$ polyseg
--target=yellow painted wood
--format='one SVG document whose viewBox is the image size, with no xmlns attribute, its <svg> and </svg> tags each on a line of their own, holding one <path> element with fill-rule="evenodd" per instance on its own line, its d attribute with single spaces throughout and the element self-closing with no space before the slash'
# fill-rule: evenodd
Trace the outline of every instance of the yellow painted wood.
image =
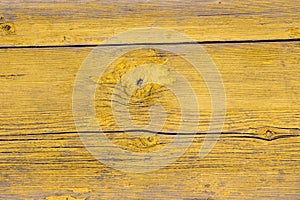
<svg viewBox="0 0 300 200">
<path fill-rule="evenodd" d="M 300 5 L 298 1 L 274 0 L 262 0 L 240 1 L 236 0 L 166 1 L 127 1 L 87 1 L 69 2 L 57 0 L 46 1 L 36 0 L 1 0 L 0 5 L 0 188 L 0 199 L 45 199 L 49 200 L 98 199 L 300 199 L 300 102 L 300 67 L 300 28 Z M 113 144 L 133 152 L 148 153 L 163 149 L 174 137 L 168 134 L 178 130 L 180 119 L 179 105 L 174 95 L 164 87 L 156 84 L 143 85 L 130 100 L 130 113 L 134 123 L 144 125 L 150 122 L 149 108 L 156 104 L 162 105 L 168 114 L 163 130 L 165 134 L 146 134 L 144 130 L 137 133 L 141 136 L 134 137 L 127 133 L 116 123 L 111 110 L 110 95 L 115 84 L 131 69 L 138 65 L 151 63 L 168 65 L 187 77 L 196 94 L 201 113 L 200 124 L 194 142 L 177 161 L 157 171 L 139 174 L 126 173 L 109 168 L 92 156 L 80 138 L 75 126 L 72 110 L 72 93 L 77 73 L 83 61 L 93 49 L 90 45 L 96 45 L 114 35 L 130 29 L 160 27 L 172 29 L 184 34 L 199 42 L 216 43 L 203 46 L 218 68 L 223 80 L 226 93 L 226 119 L 220 138 L 211 152 L 204 158 L 199 158 L 199 150 L 204 140 L 211 114 L 211 106 L 208 90 L 203 80 L 185 60 L 171 53 L 150 49 L 144 49 L 131 52 L 116 60 L 111 65 L 100 80 L 90 79 L 97 84 L 95 108 L 99 123 Z M 171 84 L 174 80 L 168 78 L 170 74 L 162 69 L 166 83 Z M 138 75 L 123 79 L 126 84 L 136 80 Z M 180 142 L 187 143 L 190 136 L 183 136 Z M 173 43 L 186 42 L 174 39 Z M 218 44 L 224 40 L 228 44 Z M 191 119 L 186 124 L 196 122 Z M 179 149 L 171 149 L 175 154 Z M 32 48 L 38 46 L 44 48 Z"/>
<path fill-rule="evenodd" d="M 0 49 L 0 93 L 0 166 L 0 198 L 6 199 L 169 199 L 298 199 L 300 192 L 300 155 L 299 107 L 300 42 L 278 42 L 276 43 L 257 43 L 204 45 L 204 49 L 208 52 L 217 66 L 223 79 L 227 97 L 227 116 L 221 137 L 212 151 L 203 159 L 199 158 L 199 151 L 205 135 L 199 134 L 185 154 L 174 163 L 158 171 L 141 174 L 124 173 L 107 167 L 92 156 L 82 143 L 75 128 L 72 113 L 72 92 L 76 75 L 83 61 L 93 48 L 50 48 Z M 180 58 L 168 53 L 150 50 L 141 50 L 124 56 L 120 65 L 117 59 L 110 67 L 103 78 L 98 81 L 99 88 L 96 93 L 96 109 L 100 124 L 107 130 L 120 130 L 111 121 L 105 100 L 109 100 L 109 96 L 105 96 L 105 91 L 109 91 L 111 86 L 106 82 L 115 70 L 120 71 L 122 66 L 131 62 L 138 64 L 148 61 L 160 63 L 167 63 L 188 77 L 199 98 L 203 113 L 202 124 L 199 128 L 199 132 L 207 130 L 210 109 L 207 90 L 204 84 L 195 77 L 195 71 Z M 121 133 L 107 134 L 115 144 L 132 151 L 150 152 L 161 148 L 170 140 L 169 136 L 158 135 L 147 138 L 133 138 Z M 165 131 L 176 129 L 177 123 L 176 103 L 170 98 L 171 94 L 161 88 L 157 88 L 160 95 L 150 95 L 144 106 L 149 106 L 154 102 L 161 103 L 171 115 Z M 137 123 L 146 123 L 149 113 L 140 105 L 132 104 L 132 116 Z M 147 93 L 147 86 L 135 98 Z M 143 114 L 134 113 L 138 108 Z M 183 143 L 188 138 L 182 138 Z"/>
<path fill-rule="evenodd" d="M 268 0 L 260 0 L 242 1 L 234 0 L 168 1 L 129 1 L 125 0 L 119 1 L 88 1 L 68 2 L 56 0 L 50 1 L 35 0 L 33 1 L 18 1 L 2 0 L 0 3 L 0 16 L 3 18 L 0 22 L 0 46 L 28 46 L 98 44 L 107 38 L 124 31 L 136 28 L 155 27 L 161 27 L 173 29 L 187 35 L 197 41 L 222 41 L 296 39 L 300 37 L 300 8 L 298 0 L 276 0 L 272 1 Z"/>
<path fill-rule="evenodd" d="M 299 101 L 298 100 L 300 93 L 297 89 L 299 81 L 299 43 L 268 43 L 254 44 L 208 45 L 204 46 L 218 67 L 223 79 L 227 97 L 227 116 L 228 124 L 225 124 L 224 131 L 239 131 L 245 128 L 245 124 L 250 127 L 274 126 L 292 128 L 298 126 Z M 75 81 L 75 77 L 82 63 L 93 48 L 56 48 L 54 49 L 9 49 L 0 51 L 1 61 L 1 74 L 0 79 L 2 96 L 1 101 L 2 121 L 2 130 L 20 130 L 24 133 L 31 133 L 34 128 L 37 133 L 57 131 L 68 131 L 73 130 L 73 122 L 71 110 L 73 85 Z M 205 84 L 190 78 L 191 83 L 196 91 L 204 114 L 209 111 L 209 98 Z M 173 55 L 165 55 L 165 57 L 174 60 L 171 66 L 177 67 L 180 72 L 189 76 L 193 76 L 194 71 L 190 68 L 183 65 L 182 60 L 171 57 Z M 137 60 L 148 57 L 146 50 L 143 54 L 138 54 Z M 38 119 L 48 125 L 43 124 L 29 123 L 34 119 Z M 154 53 L 149 59 L 162 59 Z M 96 104 L 101 104 L 103 98 L 99 98 Z M 59 117 L 65 118 L 62 120 L 53 120 Z M 18 128 L 12 122 L 18 123 Z M 96 95 L 101 95 L 100 91 Z M 248 119 L 253 117 L 253 121 Z M 57 121 L 53 125 L 52 121 Z"/>
</svg>

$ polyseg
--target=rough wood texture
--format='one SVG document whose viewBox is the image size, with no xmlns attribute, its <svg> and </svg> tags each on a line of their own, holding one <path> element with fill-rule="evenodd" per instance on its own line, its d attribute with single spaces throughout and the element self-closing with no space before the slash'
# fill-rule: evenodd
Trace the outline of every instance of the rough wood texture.
<svg viewBox="0 0 300 200">
<path fill-rule="evenodd" d="M 0 105 L 0 199 L 45 199 L 49 200 L 94 199 L 294 199 L 300 199 L 300 89 L 300 42 L 299 5 L 297 1 L 271 0 L 242 2 L 232 0 L 216 1 L 212 0 L 198 1 L 129 1 L 106 2 L 88 1 L 84 3 L 66 2 L 55 0 L 44 2 L 40 0 L 15 1 L 1 0 L 0 7 Z M 112 87 L 118 80 L 116 73 L 123 74 L 133 66 L 149 61 L 159 64 L 168 64 L 187 77 L 196 93 L 201 113 L 199 129 L 193 143 L 177 161 L 157 171 L 139 174 L 126 173 L 109 168 L 91 155 L 81 140 L 75 126 L 72 111 L 72 93 L 76 75 L 83 61 L 93 49 L 93 45 L 99 44 L 106 38 L 123 31 L 139 27 L 164 27 L 177 30 L 200 42 L 213 43 L 203 45 L 217 66 L 222 76 L 227 98 L 226 120 L 220 138 L 211 152 L 204 158 L 199 158 L 199 150 L 204 140 L 210 119 L 211 107 L 208 91 L 202 79 L 195 76 L 195 71 L 181 58 L 171 53 L 150 49 L 145 49 L 129 53 L 112 63 L 102 79 L 94 80 L 98 85 L 95 104 L 98 120 L 107 135 L 115 145 L 134 152 L 152 152 L 163 148 L 172 139 L 174 130 L 178 129 L 179 115 L 178 104 L 171 93 L 163 87 L 155 85 L 150 88 L 146 86 L 135 95 L 130 103 L 130 114 L 136 124 L 147 124 L 149 119 L 149 107 L 157 103 L 163 106 L 169 115 L 162 133 L 156 133 L 149 130 L 140 131 L 141 137 L 133 137 L 125 133 L 114 121 L 110 108 L 110 94 Z M 185 134 L 181 142 L 186 143 L 191 136 Z M 167 45 L 186 46 L 191 44 L 163 44 Z M 147 96 L 149 90 L 155 88 L 154 92 Z M 141 135 L 148 131 L 149 136 Z M 184 123 L 193 123 L 191 119 Z"/>
<path fill-rule="evenodd" d="M 280 198 L 297 199 L 299 195 L 300 158 L 298 153 L 300 136 L 299 125 L 299 90 L 295 89 L 300 86 L 298 79 L 300 71 L 298 67 L 300 50 L 299 43 L 262 43 L 256 44 L 204 45 L 205 48 L 218 66 L 223 78 L 227 94 L 227 116 L 222 136 L 213 150 L 205 159 L 199 159 L 198 154 L 204 135 L 199 134 L 190 148 L 177 162 L 160 171 L 139 175 L 122 173 L 106 167 L 90 155 L 80 140 L 75 128 L 72 115 L 72 90 L 76 74 L 83 60 L 93 48 L 16 49 L 0 50 L 1 70 L 1 131 L 1 192 L 2 198 L 49 198 L 76 199 L 120 198 L 210 198 L 214 199 L 229 198 L 238 199 L 242 197 L 247 199 L 276 197 Z M 112 137 L 115 143 L 127 149 L 144 151 L 159 148 L 162 144 L 158 142 L 154 146 L 149 142 L 143 143 L 142 138 L 133 139 L 115 132 Z M 161 142 L 166 139 L 164 135 L 156 135 Z M 145 53 L 138 56 L 150 58 Z M 188 74 L 193 71 L 184 70 Z M 152 54 L 152 59 L 157 58 Z"/>
<path fill-rule="evenodd" d="M 0 31 L 0 44 L 6 46 L 32 46 L 57 45 L 99 44 L 105 39 L 118 33 L 136 28 L 153 27 L 163 27 L 173 29 L 186 34 L 195 40 L 200 41 L 228 41 L 251 40 L 294 39 L 300 37 L 300 6 L 297 0 L 285 1 L 287 0 L 261 0 L 241 1 L 230 0 L 178 1 L 139 1 L 141 0 L 131 1 L 123 0 L 115 2 L 111 1 L 102 1 L 66 2 L 54 0 L 50 1 L 33 0 L 31 1 L 15 1 L 5 0 L 0 2 L 0 15 L 5 18 L 5 22 L 1 25 L 2 31 Z"/>
<path fill-rule="evenodd" d="M 299 42 L 295 43 L 276 43 L 209 45 L 204 46 L 218 67 L 223 79 L 227 97 L 227 113 L 224 131 L 241 132 L 247 132 L 249 128 L 256 128 L 270 126 L 286 128 L 294 128 L 299 127 L 299 103 L 300 91 L 296 89 L 299 85 L 300 70 L 298 66 L 300 50 Z M 1 101 L 1 132 L 10 134 L 14 132 L 31 133 L 74 131 L 72 112 L 72 92 L 76 74 L 82 63 L 92 48 L 55 48 L 53 49 L 9 49 L 0 51 L 1 69 L 0 83 L 2 96 Z M 204 113 L 211 108 L 207 108 L 209 99 L 205 85 L 197 80 L 190 79 L 191 83 L 198 94 L 200 103 Z M 176 67 L 188 76 L 193 77 L 194 71 L 182 65 L 182 61 L 176 59 L 172 66 Z M 111 97 L 101 95 L 101 90 L 95 95 L 100 95 L 97 101 L 97 105 Z M 138 54 L 138 60 L 144 57 L 149 58 L 149 54 Z M 169 93 L 160 93 L 161 98 Z M 154 53 L 150 59 L 157 58 Z M 111 129 L 116 129 L 109 123 Z M 99 110 L 99 115 L 104 114 Z M 171 56 L 170 60 L 175 60 Z M 101 88 L 103 92 L 107 91 Z M 204 122 L 208 120 L 204 118 Z"/>
</svg>

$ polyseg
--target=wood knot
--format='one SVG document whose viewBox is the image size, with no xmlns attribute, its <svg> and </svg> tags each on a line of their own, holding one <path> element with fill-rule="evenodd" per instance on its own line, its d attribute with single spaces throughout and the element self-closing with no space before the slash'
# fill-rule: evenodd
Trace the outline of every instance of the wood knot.
<svg viewBox="0 0 300 200">
<path fill-rule="evenodd" d="M 4 23 L 0 23 L 0 28 L 3 32 L 7 34 L 11 34 L 15 33 L 15 31 L 14 24 L 10 22 L 2 22 Z"/>
<path fill-rule="evenodd" d="M 272 136 L 276 133 L 271 130 L 268 129 L 265 131 L 265 135 L 267 139 L 271 139 L 272 137 Z"/>
<path fill-rule="evenodd" d="M 158 89 L 162 87 L 162 85 L 166 86 L 168 85 L 172 85 L 176 80 L 173 76 L 171 70 L 170 72 L 169 68 L 163 65 L 160 65 L 152 63 L 148 63 L 140 66 L 138 66 L 128 72 L 121 77 L 121 83 L 122 87 L 120 89 L 130 96 L 141 98 L 149 96 L 151 96 L 155 89 L 155 88 Z"/>
<path fill-rule="evenodd" d="M 251 128 L 249 132 L 248 130 L 248 133 L 259 139 L 261 139 L 267 141 L 271 141 L 284 138 L 292 137 L 296 137 L 300 136 L 298 128 L 280 127 L 273 127 L 275 126 L 269 127 L 269 126 L 267 127 Z"/>
<path fill-rule="evenodd" d="M 159 144 L 160 143 L 159 141 L 159 137 L 157 136 L 151 136 L 144 138 L 145 137 L 139 138 L 136 140 L 136 143 L 140 143 L 139 147 L 147 148 L 155 146 Z M 138 141 L 140 142 L 137 142 Z"/>
<path fill-rule="evenodd" d="M 138 137 L 132 136 L 129 134 L 114 134 L 109 137 L 112 141 L 115 144 L 122 148 L 132 152 L 152 152 L 160 149 L 163 148 L 164 144 L 168 141 L 161 137 L 157 135 L 153 135 L 146 137 Z"/>
<path fill-rule="evenodd" d="M 270 127 L 262 127 L 264 128 L 259 128 L 257 132 L 257 133 L 262 139 L 270 141 L 275 139 L 276 138 L 278 134 L 278 130 L 276 128 Z"/>
<path fill-rule="evenodd" d="M 11 34 L 16 32 L 15 31 L 14 24 L 12 22 L 8 22 L 6 21 L 4 16 L 0 16 L 0 29 L 7 34 Z"/>
</svg>

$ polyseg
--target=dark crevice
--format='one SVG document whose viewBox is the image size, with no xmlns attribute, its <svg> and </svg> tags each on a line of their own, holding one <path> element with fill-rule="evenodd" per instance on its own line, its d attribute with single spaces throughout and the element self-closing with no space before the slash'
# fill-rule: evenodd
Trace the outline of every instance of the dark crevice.
<svg viewBox="0 0 300 200">
<path fill-rule="evenodd" d="M 71 45 L 73 44 L 67 45 L 50 45 L 36 46 L 32 45 L 28 46 L 0 46 L 0 49 L 6 49 L 31 48 L 38 48 L 36 49 L 42 48 L 40 49 L 49 48 L 75 48 L 73 47 L 79 48 L 94 47 L 98 47 L 104 46 L 102 47 L 113 46 L 134 46 L 155 45 L 180 45 L 201 44 L 233 44 L 254 43 L 266 43 L 287 42 L 296 42 L 300 41 L 300 38 L 293 38 L 291 39 L 272 39 L 252 40 L 241 40 L 221 41 L 207 41 L 191 42 L 187 42 L 167 43 L 140 43 L 120 44 L 79 44 Z"/>
<path fill-rule="evenodd" d="M 17 77 L 21 77 L 26 75 L 24 74 L 7 74 L 9 75 L 0 74 L 0 78 L 6 78 Z"/>
<path fill-rule="evenodd" d="M 255 139 L 267 141 L 272 141 L 285 138 L 298 137 L 300 136 L 300 135 L 284 135 L 276 136 L 272 138 L 265 138 L 257 136 L 249 135 L 237 135 L 233 136 L 229 136 L 228 138 L 239 138 L 246 139 L 244 138 L 251 139 Z"/>
<path fill-rule="evenodd" d="M 180 132 L 182 133 L 172 132 L 159 132 L 148 130 L 120 130 L 118 131 L 83 131 L 79 132 L 75 131 L 57 132 L 38 133 L 26 134 L 27 135 L 21 134 L 12 134 L 0 135 L 0 137 L 11 137 L 18 136 L 18 137 L 22 136 L 25 138 L 4 138 L 0 139 L 0 141 L 20 141 L 43 140 L 64 140 L 68 138 L 62 138 L 64 137 L 56 138 L 27 138 L 25 137 L 32 136 L 39 136 L 54 135 L 58 135 L 79 134 L 77 133 L 84 134 L 94 133 L 101 134 L 112 134 L 129 133 L 133 133 L 133 132 L 137 133 L 141 132 L 142 133 L 150 133 L 158 135 L 171 136 L 179 135 L 184 137 L 185 136 L 204 136 L 208 134 L 213 135 L 219 135 L 220 133 L 220 137 L 229 138 L 255 139 L 267 141 L 271 141 L 284 138 L 299 137 L 300 135 L 300 134 L 296 133 L 297 134 L 279 133 L 274 133 L 274 136 L 270 137 L 266 137 L 266 136 L 255 133 L 239 132 L 213 132 L 209 133 L 205 132 L 189 133 Z M 297 130 L 299 129 L 292 128 L 289 130 Z M 287 129 L 289 128 L 284 128 Z"/>
</svg>

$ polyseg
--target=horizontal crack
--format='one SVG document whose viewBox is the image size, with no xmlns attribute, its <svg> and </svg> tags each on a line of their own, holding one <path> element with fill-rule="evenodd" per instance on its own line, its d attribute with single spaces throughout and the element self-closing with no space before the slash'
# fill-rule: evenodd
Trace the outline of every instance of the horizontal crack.
<svg viewBox="0 0 300 200">
<path fill-rule="evenodd" d="M 219 135 L 220 133 L 220 137 L 229 138 L 240 138 L 255 139 L 267 141 L 271 141 L 280 139 L 284 138 L 299 137 L 300 135 L 300 129 L 296 128 L 281 128 L 284 130 L 296 131 L 296 134 L 285 133 L 279 132 L 274 132 L 272 137 L 268 137 L 257 133 L 243 132 L 211 132 L 209 133 L 205 132 L 189 133 L 179 132 L 181 133 L 173 132 L 160 132 L 148 130 L 130 130 L 108 131 L 81 131 L 79 132 L 75 131 L 53 132 L 39 133 L 25 134 L 27 135 L 21 134 L 10 134 L 0 135 L 0 137 L 17 137 L 24 136 L 22 137 L 33 136 L 37 136 L 56 135 L 81 134 L 89 133 L 102 134 L 108 134 L 131 133 L 139 133 L 139 132 L 156 134 L 158 135 L 173 136 L 177 135 L 182 136 L 204 136 L 208 134 L 215 135 Z M 45 138 L 1 138 L 0 141 L 10 141 L 43 140 L 48 140 Z M 59 137 L 61 138 L 56 138 L 52 140 L 63 140 L 67 138 L 65 138 Z"/>
</svg>

